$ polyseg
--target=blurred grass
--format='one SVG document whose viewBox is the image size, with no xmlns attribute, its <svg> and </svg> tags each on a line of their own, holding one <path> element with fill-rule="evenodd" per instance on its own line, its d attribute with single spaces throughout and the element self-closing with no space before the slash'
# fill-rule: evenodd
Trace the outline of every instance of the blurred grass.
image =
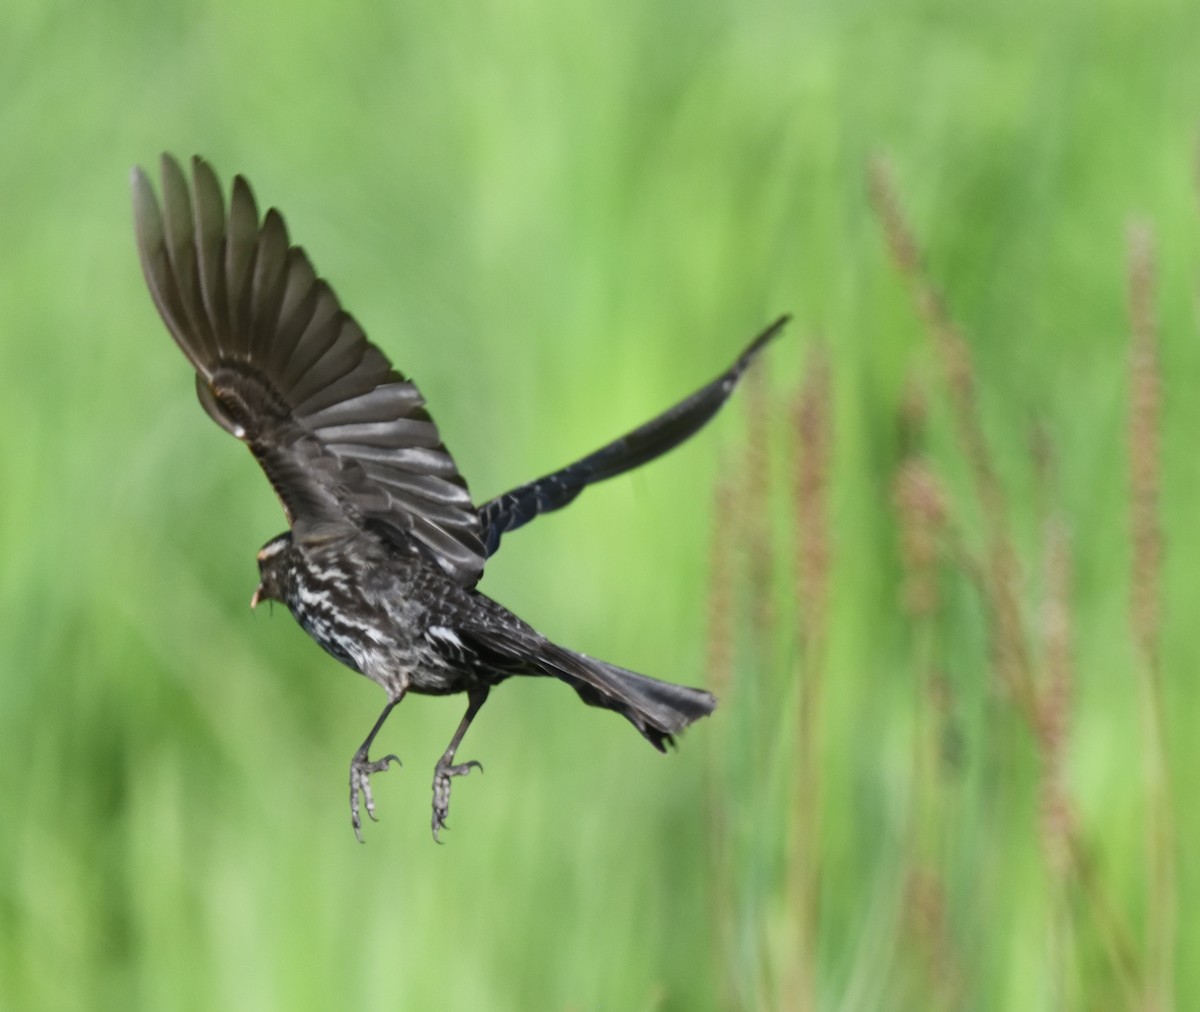
<svg viewBox="0 0 1200 1012">
<path fill-rule="evenodd" d="M 1008 501 L 1023 622 L 1039 629 L 1046 508 L 1028 443 L 1035 428 L 1054 446 L 1053 506 L 1070 534 L 1074 685 L 1063 774 L 1095 876 L 1132 948 L 1142 997 L 1149 904 L 1142 734 L 1129 603 L 1127 221 L 1140 215 L 1156 236 L 1163 389 L 1161 666 L 1169 772 L 1181 800 L 1194 786 L 1194 505 L 1200 492 L 1195 291 L 1200 245 L 1193 182 L 1200 8 L 1167 0 L 1057 4 L 651 2 L 622 8 L 590 1 L 370 6 L 15 2 L 0 38 L 0 224 L 0 425 L 0 811 L 0 1008 L 305 1008 L 1003 1008 L 1118 1007 L 1127 1000 L 1091 916 L 1091 894 L 1072 891 L 1063 915 L 1039 842 L 1040 752 L 990 668 L 986 602 L 945 555 L 936 618 L 906 616 L 892 482 L 905 454 L 896 415 L 913 376 L 930 403 L 923 447 L 971 551 L 987 540 L 933 350 L 895 269 L 867 195 L 867 158 L 884 148 L 929 267 L 971 349 L 979 414 Z M 381 703 L 376 690 L 319 654 L 285 615 L 248 614 L 255 549 L 280 528 L 279 511 L 251 460 L 197 410 L 188 373 L 145 295 L 131 239 L 126 174 L 164 149 L 209 156 L 224 177 L 246 172 L 264 204 L 275 204 L 371 336 L 420 384 L 478 500 L 574 457 L 707 379 L 776 311 L 793 310 L 797 323 L 765 361 L 775 484 L 760 511 L 769 518 L 772 634 L 760 642 L 736 592 L 736 667 L 724 707 L 665 761 L 555 684 L 512 683 L 496 694 L 464 746 L 489 772 L 458 785 L 447 847 L 428 841 L 429 774 L 461 712 L 460 700 L 414 700 L 395 714 L 383 741 L 406 761 L 376 786 L 383 820 L 360 849 L 345 823 L 345 765 Z M 712 483 L 742 481 L 741 400 L 693 445 L 511 538 L 483 586 L 555 638 L 627 666 L 689 683 L 704 680 Z M 819 663 L 819 830 L 810 841 L 812 977 L 800 977 L 788 864 L 808 813 L 792 779 L 799 688 L 810 677 L 787 574 L 795 525 L 785 394 L 799 385 L 807 341 L 822 335 L 832 381 L 829 611 Z M 1186 912 L 1199 896 L 1196 815 L 1175 807 L 1176 907 Z M 1200 1002 L 1197 927 L 1179 918 L 1175 1006 Z M 919 775 L 914 749 L 948 756 Z M 1073 957 L 1051 941 L 1066 918 Z"/>
</svg>

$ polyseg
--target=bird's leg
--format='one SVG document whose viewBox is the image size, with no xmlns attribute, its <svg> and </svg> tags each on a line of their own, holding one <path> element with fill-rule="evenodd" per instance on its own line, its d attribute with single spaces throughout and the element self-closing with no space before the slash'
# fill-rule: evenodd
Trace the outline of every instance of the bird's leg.
<svg viewBox="0 0 1200 1012">
<path fill-rule="evenodd" d="M 433 801 L 432 830 L 435 841 L 440 843 L 439 830 L 445 829 L 451 790 L 451 778 L 469 773 L 472 768 L 478 768 L 482 773 L 483 767 L 478 761 L 470 761 L 457 765 L 453 764 L 456 751 L 469 726 L 488 696 L 489 687 L 483 686 L 468 690 L 468 708 L 442 757 L 436 765 L 433 783 Z"/>
<path fill-rule="evenodd" d="M 395 761 L 399 766 L 400 760 L 396 755 L 390 754 L 378 760 L 372 761 L 368 759 L 370 746 L 392 710 L 403 698 L 405 691 L 401 690 L 399 694 L 388 702 L 364 741 L 352 758 L 350 769 L 350 804 L 353 828 L 357 839 L 362 843 L 360 812 L 360 794 L 365 806 L 367 813 L 373 821 L 377 821 L 368 775 L 386 770 L 390 762 Z"/>
</svg>

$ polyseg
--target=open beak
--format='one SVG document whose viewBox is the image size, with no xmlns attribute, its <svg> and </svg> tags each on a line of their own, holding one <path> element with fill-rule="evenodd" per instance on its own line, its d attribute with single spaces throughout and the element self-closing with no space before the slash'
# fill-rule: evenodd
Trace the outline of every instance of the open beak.
<svg viewBox="0 0 1200 1012">
<path fill-rule="evenodd" d="M 250 601 L 250 606 L 252 610 L 256 608 L 263 599 L 264 595 L 264 589 L 262 584 L 260 583 L 257 587 Z"/>
</svg>

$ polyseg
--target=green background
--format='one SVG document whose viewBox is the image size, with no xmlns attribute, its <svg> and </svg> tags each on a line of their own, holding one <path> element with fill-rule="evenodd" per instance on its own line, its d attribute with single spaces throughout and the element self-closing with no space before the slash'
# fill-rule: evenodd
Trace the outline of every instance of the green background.
<svg viewBox="0 0 1200 1012">
<path fill-rule="evenodd" d="M 1163 678 L 1175 826 L 1178 1008 L 1200 1007 L 1196 785 L 1196 502 L 1200 496 L 1195 145 L 1200 112 L 1200 5 L 1181 2 L 702 2 L 114 3 L 8 2 L 0 38 L 0 1009 L 694 1009 L 776 1006 L 863 1009 L 1123 1007 L 1132 994 L 1168 994 L 1142 941 L 1162 914 L 1148 898 L 1143 734 L 1129 621 L 1127 228 L 1136 216 L 1157 236 L 1163 368 Z M 202 415 L 188 370 L 145 293 L 132 238 L 127 175 L 165 151 L 208 156 L 224 180 L 241 171 L 287 223 L 373 339 L 419 384 L 478 501 L 575 458 L 711 378 L 756 330 L 784 310 L 796 320 L 763 360 L 774 484 L 720 535 L 732 546 L 755 513 L 770 519 L 777 570 L 767 631 L 754 634 L 739 590 L 727 601 L 741 644 L 725 705 L 664 760 L 615 717 L 583 708 L 564 686 L 520 679 L 494 694 L 461 750 L 488 770 L 457 783 L 446 846 L 429 840 L 429 779 L 463 702 L 410 698 L 380 739 L 405 762 L 375 783 L 382 818 L 359 847 L 347 822 L 345 769 L 384 699 L 315 648 L 285 613 L 248 612 L 256 548 L 282 527 L 280 510 L 250 456 Z M 891 262 L 867 193 L 868 159 L 885 151 L 934 277 L 972 349 L 983 421 L 1012 512 L 1023 614 L 1038 629 L 1043 499 L 1028 445 L 1035 429 L 1055 448 L 1054 507 L 1071 532 L 1075 676 L 1065 776 L 1095 877 L 1132 960 L 1120 970 L 1093 924 L 1097 891 L 1072 889 L 1061 906 L 1038 842 L 1038 750 L 990 670 L 984 607 L 952 560 L 943 561 L 944 606 L 921 639 L 899 604 L 902 570 L 889 489 L 904 449 L 896 416 L 911 376 L 930 392 L 928 450 L 972 551 L 986 542 L 931 343 Z M 687 447 L 507 539 L 482 586 L 556 640 L 631 668 L 694 685 L 707 681 L 714 481 L 746 486 L 746 394 Z M 796 464 L 785 404 L 819 335 L 833 378 L 830 606 L 824 636 L 816 811 L 796 788 L 798 686 L 811 677 L 785 572 L 795 534 L 786 480 Z M 937 777 L 948 798 L 936 818 L 918 804 L 922 648 L 954 688 L 952 741 Z M 928 932 L 948 955 L 931 963 L 912 925 L 913 838 L 924 834 L 940 901 Z M 788 887 L 806 833 L 821 902 L 806 921 Z M 815 976 L 795 981 L 797 924 L 812 923 Z"/>
</svg>

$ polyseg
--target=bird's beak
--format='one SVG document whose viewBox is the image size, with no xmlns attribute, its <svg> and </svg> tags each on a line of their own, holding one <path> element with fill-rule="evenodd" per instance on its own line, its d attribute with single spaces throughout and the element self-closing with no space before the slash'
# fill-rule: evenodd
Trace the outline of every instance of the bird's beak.
<svg viewBox="0 0 1200 1012">
<path fill-rule="evenodd" d="M 250 606 L 252 610 L 256 608 L 260 602 L 264 599 L 264 589 L 262 584 L 260 582 L 251 598 Z"/>
</svg>

